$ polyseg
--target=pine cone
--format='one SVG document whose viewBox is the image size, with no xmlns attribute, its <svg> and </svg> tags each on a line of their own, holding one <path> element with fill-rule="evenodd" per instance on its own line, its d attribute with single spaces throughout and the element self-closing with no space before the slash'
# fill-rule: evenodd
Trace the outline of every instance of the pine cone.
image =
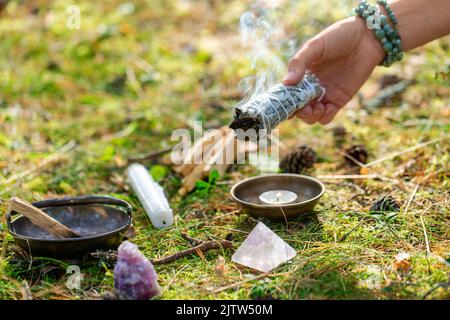
<svg viewBox="0 0 450 320">
<path fill-rule="evenodd" d="M 369 210 L 371 212 L 390 212 L 399 211 L 400 208 L 398 204 L 394 198 L 390 196 L 384 196 L 379 199 L 372 203 L 372 204 Z"/>
<path fill-rule="evenodd" d="M 363 145 L 354 145 L 349 148 L 345 150 L 345 154 L 344 156 L 345 160 L 348 165 L 353 167 L 357 167 L 359 165 L 352 160 L 354 159 L 364 164 L 367 163 L 368 155 L 368 153 L 366 149 Z"/>
<path fill-rule="evenodd" d="M 281 160 L 279 166 L 282 171 L 286 173 L 300 173 L 305 172 L 309 169 L 311 169 L 316 161 L 316 154 L 314 150 L 309 147 L 305 145 L 300 145 L 297 150 L 289 154 Z"/>
</svg>

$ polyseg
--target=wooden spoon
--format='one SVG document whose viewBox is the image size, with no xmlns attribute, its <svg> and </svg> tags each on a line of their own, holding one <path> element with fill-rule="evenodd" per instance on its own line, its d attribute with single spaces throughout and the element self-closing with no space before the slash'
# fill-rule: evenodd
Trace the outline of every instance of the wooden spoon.
<svg viewBox="0 0 450 320">
<path fill-rule="evenodd" d="M 51 217 L 43 211 L 29 203 L 24 200 L 17 197 L 10 198 L 9 207 L 9 211 L 14 211 L 28 218 L 35 225 L 42 228 L 58 238 L 74 238 L 81 237 L 80 235 Z"/>
</svg>

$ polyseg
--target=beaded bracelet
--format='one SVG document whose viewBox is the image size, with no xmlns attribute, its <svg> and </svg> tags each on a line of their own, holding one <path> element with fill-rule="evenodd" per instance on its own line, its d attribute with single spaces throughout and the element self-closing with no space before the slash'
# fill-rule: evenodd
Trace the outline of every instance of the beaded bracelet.
<svg viewBox="0 0 450 320">
<path fill-rule="evenodd" d="M 394 62 L 402 60 L 403 56 L 401 41 L 397 26 L 397 20 L 393 12 L 385 0 L 378 0 L 377 2 L 380 6 L 384 7 L 393 26 L 392 28 L 389 24 L 387 17 L 381 13 L 380 9 L 375 5 L 371 5 L 366 2 L 366 0 L 362 0 L 354 10 L 354 13 L 365 20 L 369 28 L 373 30 L 375 36 L 380 42 L 386 54 L 385 59 L 379 64 L 387 67 L 391 66 Z"/>
</svg>

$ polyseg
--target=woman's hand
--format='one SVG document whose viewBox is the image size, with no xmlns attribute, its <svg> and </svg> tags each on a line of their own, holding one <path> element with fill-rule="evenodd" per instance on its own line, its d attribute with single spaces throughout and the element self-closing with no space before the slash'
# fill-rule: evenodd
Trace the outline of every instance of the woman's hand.
<svg viewBox="0 0 450 320">
<path fill-rule="evenodd" d="M 363 20 L 357 17 L 352 17 L 336 23 L 327 28 L 316 36 L 305 43 L 290 61 L 288 67 L 288 73 L 283 82 L 288 85 L 295 85 L 301 80 L 306 69 L 317 75 L 321 83 L 326 89 L 326 93 L 321 102 L 313 103 L 306 106 L 297 112 L 296 116 L 309 124 L 316 123 L 327 124 L 334 118 L 337 113 L 357 92 L 371 74 L 373 70 L 383 59 L 385 54 L 381 46 L 373 35 L 372 30 L 368 29 Z"/>
</svg>

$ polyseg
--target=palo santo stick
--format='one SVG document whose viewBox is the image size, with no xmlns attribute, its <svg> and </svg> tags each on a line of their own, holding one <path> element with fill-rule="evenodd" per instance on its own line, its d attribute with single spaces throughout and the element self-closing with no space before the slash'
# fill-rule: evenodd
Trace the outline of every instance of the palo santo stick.
<svg viewBox="0 0 450 320">
<path fill-rule="evenodd" d="M 182 186 L 179 191 L 179 194 L 183 196 L 194 189 L 196 181 L 202 179 L 208 175 L 212 168 L 211 164 L 200 164 L 192 164 L 191 168 L 193 169 L 185 175 L 182 181 Z M 211 143 L 206 146 L 206 147 L 203 151 L 202 157 L 205 162 L 206 155 L 210 155 L 216 144 Z M 223 164 L 214 164 L 214 168 L 218 169 L 219 174 L 223 175 L 228 165 Z M 215 156 L 220 156 L 221 152 L 223 155 L 224 149 L 222 148 Z M 223 134 L 222 137 L 223 140 Z"/>
<path fill-rule="evenodd" d="M 222 135 L 222 140 L 221 149 L 219 150 L 218 151 L 214 144 L 211 149 L 214 150 L 215 154 L 209 159 L 206 159 L 208 163 L 206 164 L 204 168 L 204 172 L 209 172 L 214 164 L 220 164 L 228 166 L 229 165 L 226 165 L 227 160 L 226 157 L 226 151 L 230 149 L 231 144 L 234 144 L 235 137 L 234 132 L 233 130 L 228 130 L 225 132 L 225 136 Z"/>
<path fill-rule="evenodd" d="M 175 167 L 174 170 L 183 176 L 182 182 L 182 186 L 179 190 L 179 195 L 183 196 L 194 189 L 197 180 L 200 180 L 208 176 L 212 170 L 217 170 L 221 176 L 224 174 L 231 163 L 239 157 L 244 154 L 258 150 L 258 144 L 250 141 L 238 143 L 234 131 L 226 127 L 221 127 L 219 133 L 217 130 L 208 132 L 203 138 L 195 142 L 194 146 L 190 150 L 184 159 L 184 163 Z M 234 159 L 226 159 L 231 153 Z"/>
<path fill-rule="evenodd" d="M 10 199 L 9 210 L 7 211 L 15 211 L 30 219 L 31 222 L 37 226 L 47 231 L 53 235 L 58 238 L 75 238 L 80 237 L 80 235 L 62 224 L 55 219 L 51 217 L 42 210 L 19 198 L 15 197 Z"/>
<path fill-rule="evenodd" d="M 200 164 L 203 156 L 202 150 L 206 150 L 210 146 L 211 146 L 214 141 L 212 138 L 214 137 L 216 133 L 214 130 L 205 134 L 202 138 L 195 142 L 191 149 L 189 151 L 181 165 L 175 168 L 175 171 L 181 173 L 184 177 L 191 172 L 197 164 Z"/>
<path fill-rule="evenodd" d="M 200 164 L 195 166 L 194 169 L 190 174 L 183 178 L 182 183 L 182 187 L 180 188 L 178 193 L 182 196 L 187 194 L 189 192 L 194 189 L 196 181 L 202 179 L 204 176 L 203 167 L 205 166 Z"/>
</svg>

